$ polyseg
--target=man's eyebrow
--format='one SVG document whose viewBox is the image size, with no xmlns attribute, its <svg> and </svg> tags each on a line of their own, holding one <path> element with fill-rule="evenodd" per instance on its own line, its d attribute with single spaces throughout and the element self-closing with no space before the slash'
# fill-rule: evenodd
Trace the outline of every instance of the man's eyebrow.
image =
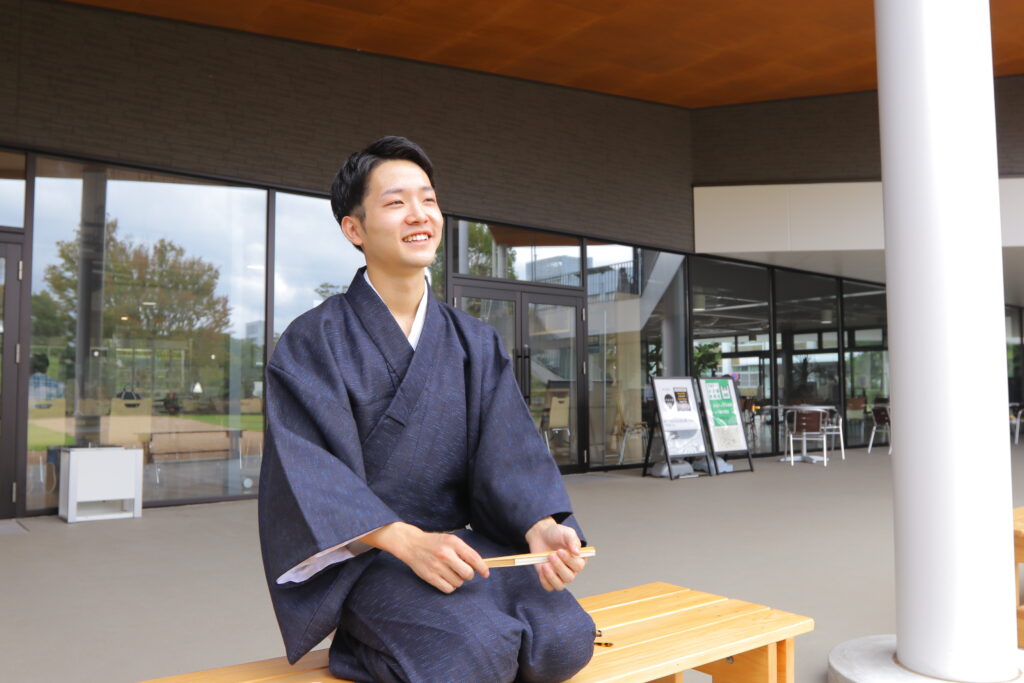
<svg viewBox="0 0 1024 683">
<path fill-rule="evenodd" d="M 400 194 L 406 191 L 408 188 L 400 187 L 394 187 L 384 190 L 381 194 L 381 196 L 392 194 Z M 420 186 L 419 190 L 424 191 L 431 192 L 435 191 L 433 187 L 429 185 Z"/>
</svg>

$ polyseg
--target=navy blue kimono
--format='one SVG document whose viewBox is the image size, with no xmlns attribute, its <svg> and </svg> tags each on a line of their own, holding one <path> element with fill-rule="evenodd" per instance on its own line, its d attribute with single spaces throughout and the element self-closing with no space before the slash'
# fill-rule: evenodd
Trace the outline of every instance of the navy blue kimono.
<svg viewBox="0 0 1024 683">
<path fill-rule="evenodd" d="M 265 572 L 289 660 L 293 663 L 337 628 L 329 656 L 333 675 L 358 680 L 563 680 L 585 665 L 593 653 L 594 623 L 567 591 L 545 593 L 532 567 L 493 570 L 489 579 L 475 578 L 447 596 L 428 584 L 392 555 L 374 549 L 334 565 L 299 583 L 277 583 L 277 578 L 314 554 L 399 520 L 436 532 L 454 530 L 485 557 L 526 551 L 525 532 L 546 515 L 577 528 L 561 477 L 529 414 L 496 330 L 478 320 L 429 296 L 422 334 L 415 351 L 382 300 L 366 282 L 361 268 L 345 294 L 336 295 L 294 321 L 280 339 L 267 368 L 267 423 L 259 495 L 259 527 Z"/>
</svg>

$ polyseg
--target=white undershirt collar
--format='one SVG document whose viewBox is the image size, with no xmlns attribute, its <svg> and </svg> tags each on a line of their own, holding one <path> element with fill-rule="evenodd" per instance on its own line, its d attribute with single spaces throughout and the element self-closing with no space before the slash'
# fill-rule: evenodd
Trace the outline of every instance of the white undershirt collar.
<svg viewBox="0 0 1024 683">
<path fill-rule="evenodd" d="M 418 306 L 413 323 L 408 336 L 408 340 L 413 349 L 415 350 L 422 332 L 426 313 L 429 290 L 429 283 L 425 282 L 424 291 Z M 364 271 L 364 278 L 376 295 L 383 300 L 379 293 L 374 287 L 366 271 Z"/>
</svg>

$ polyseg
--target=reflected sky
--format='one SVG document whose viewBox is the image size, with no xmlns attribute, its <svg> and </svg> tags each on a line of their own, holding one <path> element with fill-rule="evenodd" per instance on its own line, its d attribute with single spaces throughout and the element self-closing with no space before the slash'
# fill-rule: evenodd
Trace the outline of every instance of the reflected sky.
<svg viewBox="0 0 1024 683">
<path fill-rule="evenodd" d="M 24 207 L 25 181 L 14 179 L 0 179 L 0 225 L 8 227 L 23 227 L 24 217 Z"/>
<path fill-rule="evenodd" d="M 315 291 L 323 282 L 342 288 L 348 286 L 357 270 L 365 264 L 364 256 L 347 241 L 333 216 L 328 199 L 283 193 L 276 193 L 275 244 L 274 332 L 277 336 L 299 315 L 321 303 L 322 299 Z"/>
<path fill-rule="evenodd" d="M 220 272 L 216 293 L 228 297 L 231 310 L 231 335 L 244 337 L 246 323 L 263 320 L 266 192 L 259 189 L 200 184 L 107 180 L 106 220 L 117 220 L 119 237 L 150 246 L 160 239 L 166 239 L 183 247 L 188 257 L 197 257 L 216 266 Z M 58 262 L 57 242 L 73 239 L 81 220 L 81 179 L 38 177 L 36 186 L 35 231 L 33 267 L 34 292 L 47 288 L 43 279 L 45 267 Z"/>
</svg>

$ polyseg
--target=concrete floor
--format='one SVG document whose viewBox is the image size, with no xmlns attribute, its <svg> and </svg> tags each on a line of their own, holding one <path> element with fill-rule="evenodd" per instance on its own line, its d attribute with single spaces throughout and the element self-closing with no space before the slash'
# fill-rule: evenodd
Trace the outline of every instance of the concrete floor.
<svg viewBox="0 0 1024 683">
<path fill-rule="evenodd" d="M 855 450 L 828 465 L 782 464 L 768 458 L 756 460 L 756 473 L 673 481 L 639 478 L 638 472 L 577 474 L 566 479 L 579 517 L 599 555 L 576 582 L 574 593 L 583 596 L 658 579 L 813 616 L 817 630 L 796 640 L 797 682 L 823 683 L 830 648 L 850 638 L 894 631 L 890 468 L 885 449 Z M 142 519 L 66 524 L 54 516 L 19 520 L 28 532 L 0 533 L 0 681 L 117 683 L 135 681 L 282 655 L 283 650 L 262 576 L 254 500 L 210 505 L 145 510 Z M 1014 467 L 1014 505 L 1024 505 L 1024 467 Z M 1015 448 L 1014 459 L 1024 459 L 1024 446 Z M 687 680 L 708 680 L 702 674 L 688 674 Z"/>
</svg>

